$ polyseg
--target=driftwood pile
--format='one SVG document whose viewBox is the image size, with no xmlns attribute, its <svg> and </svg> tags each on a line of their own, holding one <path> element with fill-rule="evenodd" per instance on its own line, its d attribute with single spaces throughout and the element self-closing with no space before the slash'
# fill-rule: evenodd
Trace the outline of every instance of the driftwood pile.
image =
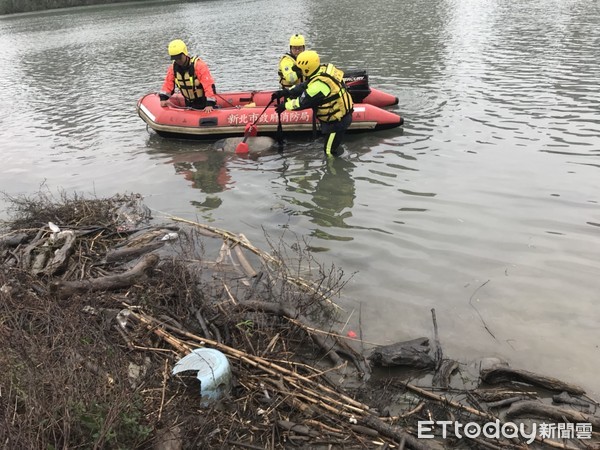
<svg viewBox="0 0 600 450">
<path fill-rule="evenodd" d="M 333 301 L 346 283 L 343 272 L 333 267 L 326 270 L 306 254 L 281 245 L 266 252 L 255 247 L 243 236 L 184 219 L 170 218 L 168 225 L 150 226 L 150 214 L 136 194 L 104 199 L 40 197 L 13 199 L 13 218 L 0 233 L 0 338 L 6 350 L 0 356 L 0 444 L 7 448 L 154 448 L 266 449 L 289 448 L 334 449 L 382 448 L 598 448 L 599 406 L 577 386 L 500 364 L 483 365 L 476 389 L 457 388 L 461 364 L 443 357 L 434 313 L 435 344 L 433 353 L 427 338 L 375 348 L 366 355 L 359 340 L 342 334 L 344 313 Z M 442 437 L 439 428 L 434 429 L 435 439 L 418 438 L 421 421 L 525 423 L 549 422 L 591 425 L 588 433 L 567 439 L 538 437 L 529 445 L 522 436 L 489 438 L 482 435 L 459 439 L 454 432 Z M 202 346 L 218 349 L 228 357 L 235 379 L 229 396 L 208 408 L 200 408 L 198 384 L 194 377 L 171 376 L 173 365 L 192 350 Z M 388 367 L 419 369 L 419 386 L 408 377 L 385 376 Z"/>
</svg>

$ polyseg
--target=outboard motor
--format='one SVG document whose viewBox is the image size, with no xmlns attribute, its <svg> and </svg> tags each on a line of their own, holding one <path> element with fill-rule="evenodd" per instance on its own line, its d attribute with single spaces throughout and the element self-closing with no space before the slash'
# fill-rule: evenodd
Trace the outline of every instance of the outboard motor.
<svg viewBox="0 0 600 450">
<path fill-rule="evenodd" d="M 366 70 L 351 70 L 344 73 L 343 80 L 352 98 L 355 103 L 361 103 L 371 92 L 368 81 L 368 75 Z"/>
</svg>

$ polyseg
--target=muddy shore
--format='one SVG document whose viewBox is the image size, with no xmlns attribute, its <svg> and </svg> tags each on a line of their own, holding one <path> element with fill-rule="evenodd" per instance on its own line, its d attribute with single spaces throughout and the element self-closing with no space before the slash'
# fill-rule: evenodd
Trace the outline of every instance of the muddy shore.
<svg viewBox="0 0 600 450">
<path fill-rule="evenodd" d="M 308 449 L 469 448 L 513 449 L 538 448 L 588 449 L 600 447 L 598 402 L 573 384 L 516 368 L 490 358 L 480 362 L 476 374 L 444 352 L 433 309 L 431 335 L 382 347 L 361 341 L 361 329 L 349 333 L 344 327 L 349 315 L 336 304 L 347 280 L 341 268 L 321 266 L 311 255 L 275 242 L 268 250 L 256 248 L 243 235 L 175 217 L 157 223 L 138 194 L 120 195 L 105 200 L 63 195 L 59 198 L 41 194 L 34 197 L 12 198 L 11 219 L 0 228 L 0 339 L 4 349 L 0 357 L 0 440 L 5 448 L 46 448 L 265 449 L 304 448 Z M 219 351 L 231 365 L 231 377 L 215 400 L 207 400 L 193 370 L 176 374 L 172 371 L 182 358 L 203 347 Z M 552 432 L 541 424 L 553 424 Z"/>
</svg>

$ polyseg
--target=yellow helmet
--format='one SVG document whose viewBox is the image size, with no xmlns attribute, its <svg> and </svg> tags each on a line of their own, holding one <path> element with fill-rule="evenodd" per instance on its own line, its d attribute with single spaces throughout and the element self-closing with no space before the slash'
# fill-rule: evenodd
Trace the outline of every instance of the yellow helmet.
<svg viewBox="0 0 600 450">
<path fill-rule="evenodd" d="M 188 50 L 186 45 L 182 40 L 178 39 L 171 41 L 168 46 L 168 52 L 172 59 L 177 56 L 183 53 L 187 56 L 189 56 L 188 54 Z"/>
<path fill-rule="evenodd" d="M 307 77 L 310 76 L 316 72 L 320 66 L 320 59 L 318 54 L 316 51 L 308 50 L 309 51 L 304 51 L 299 54 L 296 60 L 296 65 L 301 69 L 303 74 Z"/>
<path fill-rule="evenodd" d="M 291 46 L 289 47 L 296 46 L 305 46 L 305 40 L 304 36 L 299 34 L 294 34 L 296 35 L 291 36 L 289 45 Z"/>
</svg>

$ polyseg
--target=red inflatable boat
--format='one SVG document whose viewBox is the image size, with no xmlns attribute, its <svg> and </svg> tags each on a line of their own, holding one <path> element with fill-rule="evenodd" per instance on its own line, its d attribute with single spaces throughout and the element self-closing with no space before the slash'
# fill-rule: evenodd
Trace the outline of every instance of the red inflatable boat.
<svg viewBox="0 0 600 450">
<path fill-rule="evenodd" d="M 179 94 L 173 94 L 167 107 L 161 107 L 159 96 L 155 93 L 147 94 L 138 101 L 137 112 L 150 128 L 162 136 L 201 139 L 218 139 L 239 136 L 243 136 L 247 125 L 256 122 L 258 135 L 276 135 L 279 122 L 279 118 L 274 105 L 265 108 L 271 100 L 271 91 L 261 91 L 257 92 L 242 92 L 217 94 L 218 107 L 209 113 L 184 107 L 184 98 Z M 348 132 L 363 132 L 389 129 L 401 126 L 404 120 L 397 114 L 367 103 L 355 103 L 352 123 Z M 281 122 L 283 133 L 313 132 L 312 109 L 296 111 L 286 111 L 281 114 Z"/>
</svg>

